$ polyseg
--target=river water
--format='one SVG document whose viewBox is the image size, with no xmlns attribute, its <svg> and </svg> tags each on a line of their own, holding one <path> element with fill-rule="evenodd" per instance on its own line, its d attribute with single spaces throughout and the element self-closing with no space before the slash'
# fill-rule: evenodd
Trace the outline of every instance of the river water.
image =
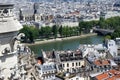
<svg viewBox="0 0 120 80">
<path fill-rule="evenodd" d="M 92 36 L 83 38 L 68 40 L 55 42 L 42 44 L 34 45 L 28 47 L 30 47 L 33 52 L 34 50 L 34 53 L 40 55 L 41 57 L 41 49 L 46 50 L 44 51 L 49 51 L 54 49 L 57 50 L 68 50 L 69 49 L 74 50 L 78 48 L 80 44 L 97 44 L 102 43 L 104 38 L 101 36 Z"/>
</svg>

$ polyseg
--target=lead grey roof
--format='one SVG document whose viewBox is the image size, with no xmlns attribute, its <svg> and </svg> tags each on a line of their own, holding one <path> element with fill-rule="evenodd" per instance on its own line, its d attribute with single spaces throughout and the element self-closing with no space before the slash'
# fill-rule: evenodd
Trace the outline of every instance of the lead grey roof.
<svg viewBox="0 0 120 80">
<path fill-rule="evenodd" d="M 25 9 L 27 10 L 22 10 L 22 15 L 33 15 L 34 13 L 34 9 Z"/>
<path fill-rule="evenodd" d="M 4 4 L 0 3 L 0 9 L 10 9 L 14 7 L 14 5 L 12 4 Z"/>
</svg>

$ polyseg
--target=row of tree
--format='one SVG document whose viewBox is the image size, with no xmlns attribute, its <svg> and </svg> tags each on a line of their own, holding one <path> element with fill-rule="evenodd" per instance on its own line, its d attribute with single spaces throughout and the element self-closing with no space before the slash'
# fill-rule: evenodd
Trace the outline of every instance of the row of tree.
<svg viewBox="0 0 120 80">
<path fill-rule="evenodd" d="M 79 25 L 81 28 L 85 28 L 86 29 L 87 27 L 88 30 L 93 27 L 96 27 L 104 29 L 116 29 L 120 28 L 120 18 L 118 15 L 117 17 L 113 17 L 106 19 L 105 20 L 102 16 L 100 19 L 101 20 L 95 21 L 86 21 L 88 22 L 81 21 L 79 24 Z"/>
<path fill-rule="evenodd" d="M 100 20 L 98 21 L 80 21 L 78 26 L 74 27 L 64 26 L 59 26 L 55 25 L 51 27 L 47 26 L 46 27 L 42 27 L 39 29 L 36 28 L 32 26 L 24 26 L 23 29 L 20 30 L 20 32 L 25 34 L 26 35 L 23 40 L 25 41 L 23 42 L 34 42 L 34 39 L 43 38 L 50 38 L 65 37 L 74 36 L 81 35 L 81 33 L 87 34 L 85 33 L 90 33 L 90 29 L 92 29 L 94 27 L 106 29 L 113 29 L 116 31 L 111 35 L 110 36 L 114 38 L 116 37 L 120 37 L 120 17 L 111 17 L 113 18 L 103 19 L 105 18 L 100 18 Z"/>
<path fill-rule="evenodd" d="M 55 25 L 51 27 L 47 26 L 46 27 L 42 27 L 39 29 L 36 28 L 32 26 L 26 26 L 26 24 L 23 28 L 23 29 L 20 30 L 20 33 L 24 33 L 25 35 L 24 39 L 23 37 L 23 42 L 30 42 L 30 43 L 34 42 L 34 39 L 45 38 L 51 38 L 64 37 L 75 36 L 80 34 L 79 29 L 79 27 L 70 27 L 66 26 L 62 27 L 64 26 L 59 26 Z"/>
<path fill-rule="evenodd" d="M 118 16 L 116 17 L 112 17 L 107 19 L 101 18 L 100 19 L 98 23 L 98 25 L 101 27 L 99 28 L 110 29 L 116 29 L 120 27 L 120 17 Z"/>
<path fill-rule="evenodd" d="M 113 34 L 109 35 L 109 38 L 113 38 L 113 39 L 117 37 L 120 37 L 120 18 L 118 15 L 117 17 L 113 17 L 106 19 L 105 19 L 101 17 L 99 21 L 93 21 L 83 22 L 83 21 L 79 23 L 79 27 L 82 29 L 85 29 L 85 32 L 89 32 L 89 30 L 93 27 L 95 27 L 103 29 L 108 29 L 115 30 Z M 107 36 L 108 38 L 108 35 Z"/>
<path fill-rule="evenodd" d="M 120 37 L 120 17 L 119 16 L 115 17 L 109 18 L 105 20 L 106 19 L 101 18 L 100 23 L 99 21 L 100 28 L 109 29 L 115 30 L 110 36 L 109 34 L 109 38 L 112 38 L 113 39 L 117 37 Z M 107 36 L 108 38 L 108 35 Z"/>
</svg>

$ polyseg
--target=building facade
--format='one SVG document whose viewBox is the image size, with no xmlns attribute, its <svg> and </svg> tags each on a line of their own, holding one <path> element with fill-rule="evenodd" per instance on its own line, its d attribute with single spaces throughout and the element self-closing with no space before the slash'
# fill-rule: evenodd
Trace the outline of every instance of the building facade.
<svg viewBox="0 0 120 80">
<path fill-rule="evenodd" d="M 38 67 L 38 71 L 39 75 L 42 80 L 55 80 L 55 73 L 57 72 L 56 69 L 56 65 L 53 63 L 45 63 L 42 65 L 37 65 Z"/>
</svg>

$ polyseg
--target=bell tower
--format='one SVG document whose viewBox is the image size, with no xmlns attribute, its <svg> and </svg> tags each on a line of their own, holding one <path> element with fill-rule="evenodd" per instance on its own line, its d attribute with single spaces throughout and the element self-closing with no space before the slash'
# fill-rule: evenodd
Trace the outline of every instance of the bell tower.
<svg viewBox="0 0 120 80">
<path fill-rule="evenodd" d="M 17 65 L 17 50 L 14 49 L 14 45 L 16 45 L 16 43 L 17 35 L 19 31 L 22 27 L 22 26 L 19 22 L 15 17 L 13 11 L 14 5 L 12 4 L 1 4 L 0 2 L 0 79 L 2 79 L 7 80 L 9 76 L 10 78 L 11 74 L 12 73 L 14 72 L 10 69 L 13 68 Z"/>
</svg>

